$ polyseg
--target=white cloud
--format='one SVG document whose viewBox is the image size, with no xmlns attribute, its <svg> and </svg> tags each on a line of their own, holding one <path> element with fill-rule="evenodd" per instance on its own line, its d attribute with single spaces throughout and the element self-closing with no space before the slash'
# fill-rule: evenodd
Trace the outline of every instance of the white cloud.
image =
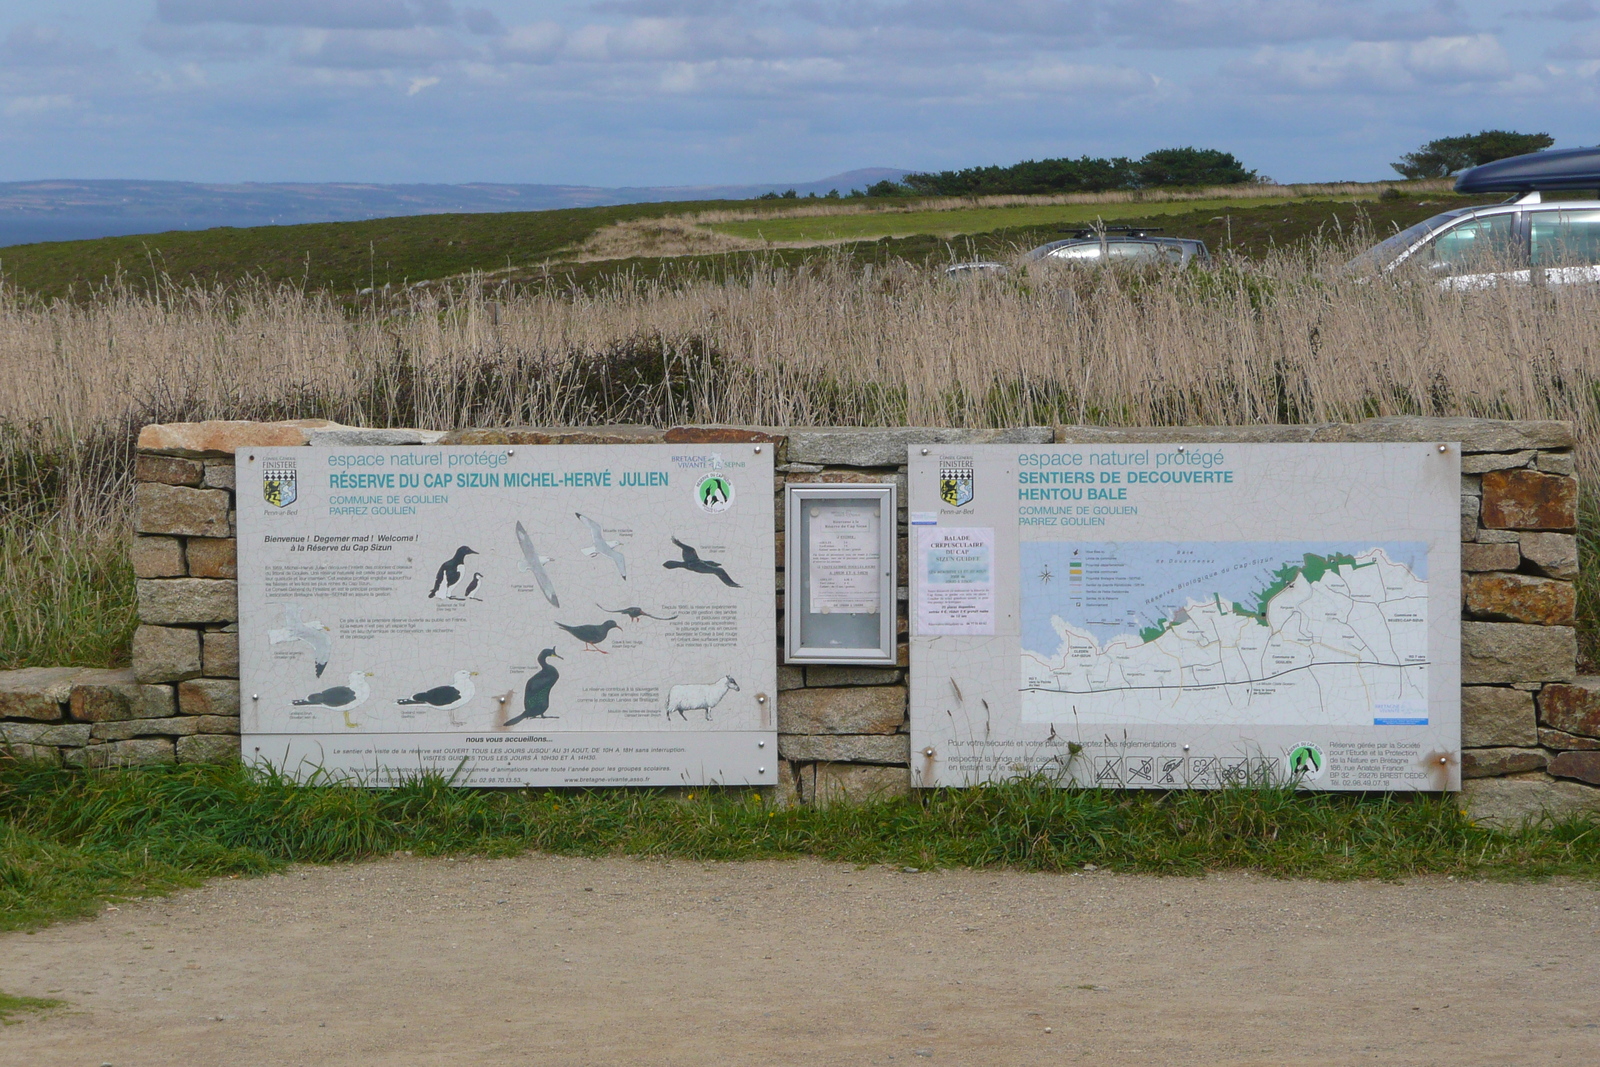
<svg viewBox="0 0 1600 1067">
<path fill-rule="evenodd" d="M 1234 75 L 1268 90 L 1294 92 L 1389 92 L 1413 90 L 1425 83 L 1439 85 L 1478 84 L 1500 80 L 1511 74 L 1512 67 L 1501 43 L 1490 34 L 1470 36 L 1429 38 L 1416 42 L 1351 42 L 1338 52 L 1290 51 L 1270 46 L 1257 51 L 1251 58 L 1231 68 Z"/>
<path fill-rule="evenodd" d="M 424 68 L 475 57 L 479 54 L 452 35 L 431 29 L 358 31 L 350 30 L 313 30 L 302 33 L 296 49 L 296 60 L 306 66 L 382 70 L 398 70 Z"/>
<path fill-rule="evenodd" d="M 451 4 L 442 0 L 156 0 L 157 19 L 172 24 L 233 23 L 247 25 L 326 29 L 401 29 L 422 26 L 446 26 L 454 24 L 458 18 Z"/>
<path fill-rule="evenodd" d="M 8 117 L 25 117 L 70 108 L 75 102 L 73 96 L 66 94 L 49 94 L 44 95 L 17 97 L 12 98 L 5 103 L 4 112 Z"/>
<path fill-rule="evenodd" d="M 441 83 L 442 79 L 438 76 L 412 77 L 407 90 L 407 96 L 415 96 L 425 90 Z"/>
</svg>

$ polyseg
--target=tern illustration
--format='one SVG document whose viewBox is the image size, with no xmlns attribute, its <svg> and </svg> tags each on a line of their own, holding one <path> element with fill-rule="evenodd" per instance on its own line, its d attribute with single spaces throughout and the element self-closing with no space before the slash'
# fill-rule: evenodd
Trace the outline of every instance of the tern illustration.
<svg viewBox="0 0 1600 1067">
<path fill-rule="evenodd" d="M 602 528 L 598 522 L 580 513 L 575 513 L 576 517 L 586 525 L 590 532 L 593 542 L 592 546 L 580 549 L 584 555 L 591 558 L 597 555 L 604 555 L 613 561 L 623 579 L 627 578 L 625 558 L 619 550 L 620 541 L 606 541 Z"/>
</svg>

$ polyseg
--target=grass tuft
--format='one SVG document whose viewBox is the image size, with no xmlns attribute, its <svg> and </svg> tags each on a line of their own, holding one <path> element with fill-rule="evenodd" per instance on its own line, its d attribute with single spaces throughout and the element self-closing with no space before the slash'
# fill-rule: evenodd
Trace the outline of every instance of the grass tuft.
<svg viewBox="0 0 1600 1067">
<path fill-rule="evenodd" d="M 1097 868 L 1177 876 L 1243 868 L 1281 877 L 1396 879 L 1428 874 L 1494 877 L 1600 876 L 1600 838 L 1592 822 L 1576 819 L 1500 831 L 1472 824 L 1449 796 L 1367 797 L 1263 789 L 1157 794 L 1056 788 L 1050 781 L 1026 780 L 981 789 L 933 791 L 914 799 L 776 810 L 751 791 L 696 790 L 690 797 L 659 791 L 482 791 L 454 789 L 441 775 L 425 775 L 393 789 L 298 786 L 286 779 L 233 767 L 192 766 L 81 773 L 13 765 L 0 768 L 0 929 L 29 929 L 93 914 L 107 901 L 166 893 L 218 876 L 267 874 L 288 864 L 357 861 L 405 851 L 418 855 L 513 856 L 530 850 L 578 856 L 621 855 L 725 861 L 814 857 L 853 863 L 919 867 L 1001 867 L 1045 872 Z"/>
</svg>

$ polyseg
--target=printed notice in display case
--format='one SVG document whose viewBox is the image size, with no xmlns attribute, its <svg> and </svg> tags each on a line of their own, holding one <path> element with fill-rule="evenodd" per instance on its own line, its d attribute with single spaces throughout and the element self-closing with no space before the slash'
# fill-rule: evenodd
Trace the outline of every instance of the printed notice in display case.
<svg viewBox="0 0 1600 1067">
<path fill-rule="evenodd" d="M 776 783 L 774 518 L 771 450 L 749 444 L 600 446 L 269 448 L 237 454 L 242 727 L 245 757 L 301 777 L 319 770 L 375 785 L 421 771 L 437 771 L 466 786 L 759 785 Z"/>
<path fill-rule="evenodd" d="M 814 614 L 850 613 L 875 614 L 879 612 L 883 579 L 881 572 L 880 516 L 876 507 L 852 507 L 831 503 L 815 502 L 805 508 L 808 526 L 809 611 Z"/>
<path fill-rule="evenodd" d="M 787 559 L 786 658 L 789 663 L 828 663 L 862 665 L 893 665 L 896 661 L 896 496 L 893 484 L 829 485 L 792 485 L 786 488 Z"/>
<path fill-rule="evenodd" d="M 993 555 L 994 530 L 987 528 L 921 528 L 917 530 L 918 538 L 919 584 L 916 604 L 920 633 L 986 635 L 995 633 Z"/>
</svg>

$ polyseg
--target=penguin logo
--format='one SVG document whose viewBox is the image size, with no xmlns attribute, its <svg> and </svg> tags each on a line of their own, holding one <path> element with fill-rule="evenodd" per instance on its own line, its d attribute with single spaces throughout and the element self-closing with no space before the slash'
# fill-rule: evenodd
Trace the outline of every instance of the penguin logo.
<svg viewBox="0 0 1600 1067">
<path fill-rule="evenodd" d="M 274 508 L 285 508 L 294 503 L 297 498 L 297 472 L 293 459 L 269 460 L 263 465 L 262 480 L 263 496 L 266 503 Z"/>
<path fill-rule="evenodd" d="M 708 513 L 715 514 L 724 512 L 731 507 L 734 499 L 734 488 L 732 483 L 720 473 L 707 474 L 699 481 L 696 491 L 696 499 L 702 509 Z"/>
<path fill-rule="evenodd" d="M 1325 767 L 1325 757 L 1319 746 L 1309 743 L 1303 743 L 1292 748 L 1288 755 L 1288 768 L 1293 781 L 1311 781 L 1322 777 Z"/>
</svg>

